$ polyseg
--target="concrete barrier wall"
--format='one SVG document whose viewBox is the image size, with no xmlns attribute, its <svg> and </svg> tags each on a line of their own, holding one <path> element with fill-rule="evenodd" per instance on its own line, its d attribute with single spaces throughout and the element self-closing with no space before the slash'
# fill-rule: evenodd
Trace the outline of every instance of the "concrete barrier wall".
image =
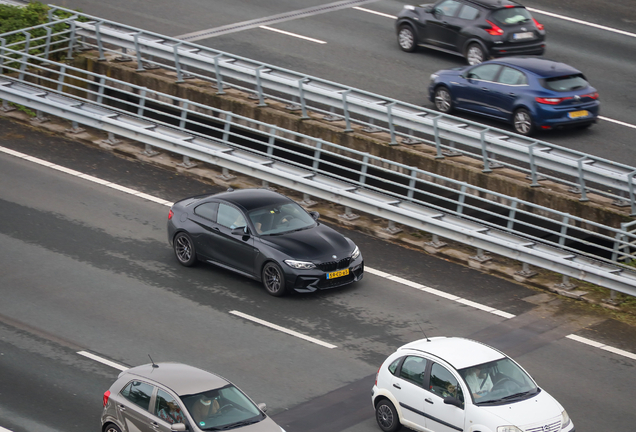
<svg viewBox="0 0 636 432">
<path fill-rule="evenodd" d="M 354 132 L 344 132 L 344 122 L 329 122 L 323 119 L 323 115 L 309 112 L 310 119 L 301 119 L 300 111 L 289 111 L 282 103 L 266 100 L 267 107 L 258 107 L 258 101 L 250 99 L 248 94 L 231 88 L 225 89 L 225 95 L 216 95 L 217 89 L 209 82 L 196 79 L 189 79 L 182 83 L 176 83 L 176 73 L 161 69 L 137 72 L 137 62 L 116 62 L 114 58 L 98 62 L 96 52 L 85 52 L 74 59 L 73 66 L 156 91 L 192 101 L 320 139 L 407 165 L 517 198 L 606 225 L 617 227 L 623 222 L 631 221 L 629 209 L 613 206 L 610 199 L 588 194 L 589 202 L 579 202 L 579 195 L 568 191 L 566 186 L 543 180 L 540 187 L 531 187 L 524 174 L 505 168 L 496 169 L 490 173 L 484 173 L 482 161 L 462 156 L 437 159 L 434 147 L 422 144 L 391 146 L 389 134 L 383 133 L 367 133 L 354 125 Z"/>
</svg>

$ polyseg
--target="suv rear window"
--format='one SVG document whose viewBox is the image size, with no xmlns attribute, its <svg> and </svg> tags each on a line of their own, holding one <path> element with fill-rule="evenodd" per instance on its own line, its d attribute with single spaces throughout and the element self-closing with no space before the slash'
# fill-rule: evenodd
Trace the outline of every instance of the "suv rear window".
<svg viewBox="0 0 636 432">
<path fill-rule="evenodd" d="M 585 78 L 582 74 L 576 74 L 572 75 L 562 76 L 549 78 L 542 80 L 542 86 L 548 89 L 561 92 L 570 91 L 588 87 L 589 85 Z"/>
<path fill-rule="evenodd" d="M 531 21 L 532 17 L 526 9 L 522 7 L 514 7 L 512 8 L 505 8 L 499 9 L 492 13 L 491 17 L 500 24 L 505 25 L 515 25 L 520 24 Z"/>
</svg>

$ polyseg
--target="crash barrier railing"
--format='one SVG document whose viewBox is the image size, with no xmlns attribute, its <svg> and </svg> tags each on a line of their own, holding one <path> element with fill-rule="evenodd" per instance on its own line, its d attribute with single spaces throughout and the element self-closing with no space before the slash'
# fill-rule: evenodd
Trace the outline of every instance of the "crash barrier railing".
<svg viewBox="0 0 636 432">
<path fill-rule="evenodd" d="M 624 262 L 632 260 L 631 253 L 636 234 L 630 231 L 603 225 L 408 166 L 244 117 L 62 64 L 37 65 L 39 58 L 22 52 L 19 59 L 4 63 L 8 75 L 0 76 L 0 99 L 22 105 L 37 111 L 39 120 L 46 113 L 70 120 L 75 130 L 81 124 L 100 129 L 110 134 L 107 142 L 115 143 L 115 135 L 146 143 L 146 154 L 152 155 L 156 148 L 182 155 L 184 166 L 191 166 L 194 159 L 221 167 L 227 176 L 230 170 L 299 191 L 305 194 L 345 206 L 345 217 L 353 218 L 352 209 L 382 217 L 389 221 L 389 230 L 395 230 L 395 222 L 433 234 L 433 244 L 440 244 L 438 236 L 475 247 L 478 259 L 485 259 L 484 250 L 518 260 L 525 266 L 533 265 L 630 295 L 636 295 L 636 272 Z M 4 57 L 14 56 L 15 52 L 5 52 Z"/>
<path fill-rule="evenodd" d="M 611 198 L 615 206 L 630 207 L 632 215 L 636 215 L 636 201 L 634 190 L 636 168 L 502 130 L 475 123 L 375 94 L 177 39 L 51 5 L 50 18 L 52 23 L 60 21 L 54 16 L 56 12 L 74 13 L 77 20 L 67 20 L 69 27 L 68 57 L 72 57 L 75 48 L 92 48 L 98 51 L 100 59 L 106 59 L 106 54 L 112 53 L 118 60 L 135 60 L 139 71 L 154 67 L 161 67 L 175 71 L 177 83 L 193 76 L 208 81 L 216 87 L 218 94 L 223 94 L 225 85 L 230 84 L 236 88 L 253 94 L 259 105 L 266 105 L 266 100 L 283 101 L 291 109 L 298 109 L 304 119 L 309 111 L 325 114 L 325 120 L 343 120 L 345 131 L 352 131 L 352 124 L 363 125 L 366 132 L 383 131 L 390 134 L 392 144 L 424 143 L 434 147 L 438 158 L 464 154 L 483 161 L 484 172 L 490 172 L 495 168 L 504 166 L 526 173 L 533 186 L 540 186 L 540 181 L 546 179 L 568 185 L 570 192 L 579 195 L 581 201 L 588 201 L 588 192 Z"/>
</svg>

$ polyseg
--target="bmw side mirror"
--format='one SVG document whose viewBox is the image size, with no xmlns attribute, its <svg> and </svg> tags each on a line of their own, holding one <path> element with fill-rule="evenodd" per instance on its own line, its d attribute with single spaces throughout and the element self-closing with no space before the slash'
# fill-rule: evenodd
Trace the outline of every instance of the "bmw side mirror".
<svg viewBox="0 0 636 432">
<path fill-rule="evenodd" d="M 317 211 L 312 211 L 309 213 L 311 216 L 315 221 L 319 219 L 320 215 Z"/>
<path fill-rule="evenodd" d="M 425 7 L 424 10 L 425 13 L 432 13 L 434 11 L 434 7 L 429 5 L 430 6 Z"/>
<path fill-rule="evenodd" d="M 183 423 L 175 423 L 171 425 L 171 431 L 174 432 L 182 432 L 187 430 L 186 425 Z"/>
<path fill-rule="evenodd" d="M 267 407 L 265 403 L 261 403 L 257 404 L 257 406 L 262 412 L 266 412 L 267 411 Z"/>
<path fill-rule="evenodd" d="M 443 399 L 444 404 L 452 405 L 457 407 L 461 409 L 463 409 L 463 403 L 455 397 L 449 396 Z"/>
</svg>

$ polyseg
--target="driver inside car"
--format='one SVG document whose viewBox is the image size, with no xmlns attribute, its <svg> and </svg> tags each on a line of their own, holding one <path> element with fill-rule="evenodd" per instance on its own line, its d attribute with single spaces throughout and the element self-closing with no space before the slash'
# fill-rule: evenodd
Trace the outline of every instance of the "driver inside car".
<svg viewBox="0 0 636 432">
<path fill-rule="evenodd" d="M 493 384 L 489 374 L 485 371 L 482 372 L 481 366 L 476 366 L 469 369 L 466 374 L 465 379 L 466 383 L 467 383 L 474 398 L 480 398 L 484 394 L 490 392 L 493 386 Z"/>
<path fill-rule="evenodd" d="M 218 397 L 212 397 L 204 393 L 195 403 L 192 409 L 192 414 L 196 422 L 199 423 L 212 416 L 216 414 L 219 410 L 220 406 L 218 401 Z"/>
</svg>

